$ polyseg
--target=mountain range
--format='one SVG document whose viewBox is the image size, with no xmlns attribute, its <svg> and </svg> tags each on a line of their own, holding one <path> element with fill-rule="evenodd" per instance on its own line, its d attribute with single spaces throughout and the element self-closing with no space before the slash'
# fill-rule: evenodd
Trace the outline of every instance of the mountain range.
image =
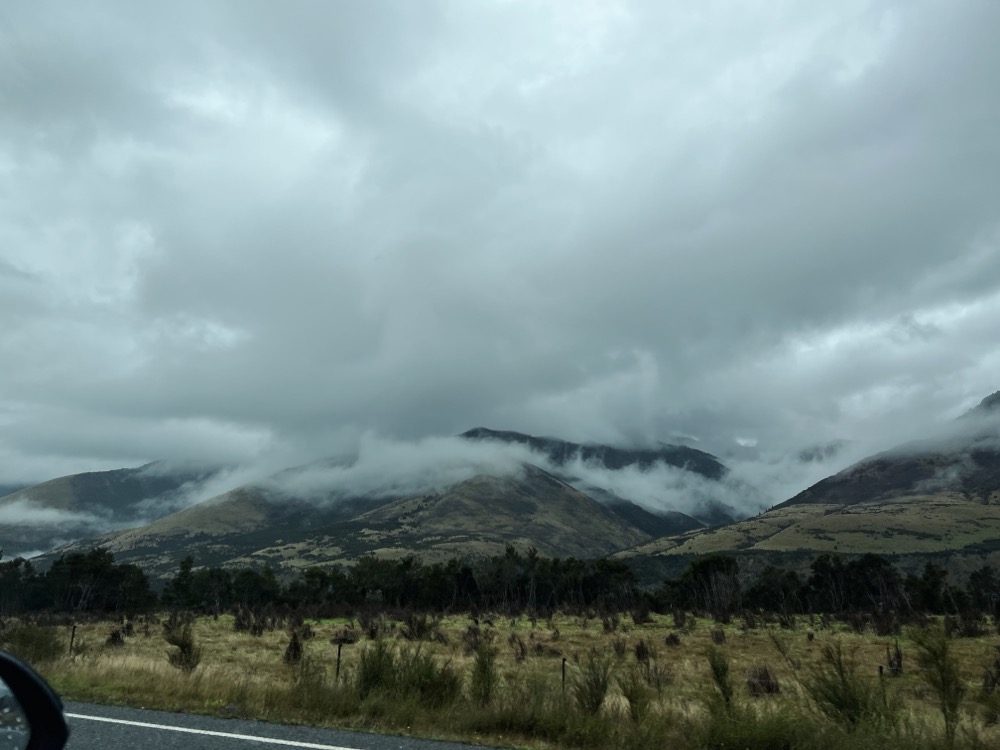
<svg viewBox="0 0 1000 750">
<path fill-rule="evenodd" d="M 223 475 L 221 470 L 180 471 L 159 465 L 59 478 L 0 498 L 0 543 L 7 557 L 63 540 L 69 541 L 48 556 L 99 545 L 157 575 L 169 574 L 184 555 L 193 554 L 200 565 L 270 565 L 285 571 L 313 565 L 349 563 L 364 553 L 392 557 L 415 554 L 426 560 L 496 554 L 509 544 L 558 557 L 616 555 L 655 575 L 681 568 L 693 557 L 722 551 L 760 562 L 802 562 L 822 552 L 890 554 L 1000 563 L 1000 391 L 935 438 L 900 446 L 857 462 L 754 517 L 737 520 L 733 510 L 716 502 L 689 505 L 691 512 L 655 510 L 610 481 L 624 471 L 649 479 L 658 470 L 710 484 L 726 481 L 728 470 L 717 457 L 681 444 L 632 449 L 477 428 L 459 436 L 462 445 L 481 448 L 461 471 L 436 471 L 435 465 L 410 468 L 406 481 L 358 481 L 402 471 L 397 466 L 359 471 L 365 457 L 326 461 L 286 470 L 258 482 L 232 488 L 196 505 L 185 501 L 194 490 Z M 4 524 L 5 513 L 29 507 L 66 523 Z"/>
</svg>

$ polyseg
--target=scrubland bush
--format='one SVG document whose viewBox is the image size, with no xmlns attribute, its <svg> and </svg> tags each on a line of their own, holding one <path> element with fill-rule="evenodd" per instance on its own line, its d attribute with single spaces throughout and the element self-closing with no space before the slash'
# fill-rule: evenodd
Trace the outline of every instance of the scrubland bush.
<svg viewBox="0 0 1000 750">
<path fill-rule="evenodd" d="M 286 664 L 296 664 L 302 661 L 303 653 L 303 647 L 297 630 L 292 630 L 288 644 L 285 650 L 283 658 Z"/>
<path fill-rule="evenodd" d="M 170 665 L 188 674 L 192 673 L 200 663 L 202 656 L 202 649 L 195 644 L 191 623 L 185 623 L 181 625 L 170 628 L 165 628 L 164 638 L 168 644 L 177 648 L 177 650 L 168 652 L 168 661 Z"/>
<path fill-rule="evenodd" d="M 439 665 L 433 656 L 417 647 L 403 647 L 395 650 L 384 640 L 379 640 L 362 651 L 356 677 L 356 686 L 361 700 L 377 693 L 406 697 L 415 697 L 423 704 L 434 707 L 439 707 L 454 701 L 461 693 L 461 676 L 448 664 Z"/>
<path fill-rule="evenodd" d="M 480 640 L 477 645 L 472 670 L 470 688 L 470 694 L 475 703 L 480 706 L 485 706 L 490 703 L 499 682 L 499 673 L 496 666 L 497 649 L 488 642 Z"/>
<path fill-rule="evenodd" d="M 0 631 L 0 647 L 33 664 L 44 664 L 55 660 L 65 653 L 65 646 L 55 626 L 38 625 L 24 622 L 15 622 L 6 624 Z"/>
<path fill-rule="evenodd" d="M 750 694 L 754 697 L 759 697 L 767 695 L 772 695 L 780 693 L 780 683 L 774 672 L 767 665 L 758 665 L 751 668 L 747 677 L 747 684 Z"/>
<path fill-rule="evenodd" d="M 639 724 L 647 715 L 652 699 L 651 691 L 638 667 L 633 667 L 616 677 L 616 682 L 623 698 L 627 702 L 628 712 L 631 720 Z"/>
<path fill-rule="evenodd" d="M 708 661 L 713 682 L 718 691 L 723 703 L 727 708 L 731 706 L 734 692 L 730 674 L 729 662 L 724 651 L 714 647 L 710 647 L 707 653 Z"/>
<path fill-rule="evenodd" d="M 599 712 L 610 687 L 613 670 L 613 665 L 611 661 L 591 651 L 581 666 L 580 670 L 572 684 L 572 693 L 576 704 L 581 712 L 592 715 Z"/>
<path fill-rule="evenodd" d="M 961 704 L 966 690 L 960 674 L 958 664 L 953 654 L 944 627 L 932 627 L 913 630 L 910 636 L 917 650 L 916 660 L 920 668 L 922 677 L 934 692 L 944 720 L 946 739 L 950 746 L 954 742 Z"/>
<path fill-rule="evenodd" d="M 804 684 L 807 691 L 820 711 L 852 733 L 865 724 L 881 725 L 895 721 L 894 703 L 888 695 L 884 685 L 860 674 L 853 654 L 846 654 L 840 641 L 825 645 L 821 648 L 821 661 Z"/>
<path fill-rule="evenodd" d="M 362 700 L 375 691 L 382 689 L 388 690 L 395 680 L 395 656 L 386 640 L 378 640 L 372 645 L 362 649 L 356 675 L 356 686 Z"/>
</svg>

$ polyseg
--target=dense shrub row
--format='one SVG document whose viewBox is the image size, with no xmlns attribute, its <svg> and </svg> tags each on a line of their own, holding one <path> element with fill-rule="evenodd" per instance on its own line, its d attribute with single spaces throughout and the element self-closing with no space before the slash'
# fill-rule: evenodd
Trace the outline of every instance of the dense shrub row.
<svg viewBox="0 0 1000 750">
<path fill-rule="evenodd" d="M 877 632 L 892 633 L 921 614 L 951 614 L 947 627 L 957 631 L 980 629 L 983 615 L 1000 615 L 1000 575 L 987 565 L 972 573 L 963 584 L 949 580 L 945 570 L 928 562 L 920 575 L 904 575 L 883 557 L 870 554 L 847 560 L 827 553 L 814 559 L 806 575 L 769 566 L 753 580 L 746 581 L 735 558 L 721 554 L 693 560 L 684 574 L 651 590 L 641 590 L 632 569 L 623 561 L 544 558 L 532 550 L 523 555 L 510 546 L 504 555 L 473 561 L 458 560 L 426 565 L 412 557 L 392 561 L 365 556 L 350 567 L 309 568 L 291 581 L 281 581 L 272 569 L 197 568 L 188 556 L 157 597 L 144 573 L 133 565 L 117 565 L 110 553 L 101 549 L 65 555 L 42 574 L 21 558 L 0 564 L 0 617 L 29 612 L 86 612 L 132 614 L 163 606 L 210 614 L 239 611 L 250 613 L 274 606 L 303 611 L 313 615 L 338 615 L 365 609 L 377 610 L 526 612 L 541 616 L 556 610 L 591 610 L 610 614 L 628 611 L 639 621 L 650 611 L 665 613 L 677 610 L 704 612 L 724 621 L 741 613 L 774 612 L 783 617 L 813 613 L 840 613 L 865 620 L 859 627 L 872 625 Z"/>
</svg>

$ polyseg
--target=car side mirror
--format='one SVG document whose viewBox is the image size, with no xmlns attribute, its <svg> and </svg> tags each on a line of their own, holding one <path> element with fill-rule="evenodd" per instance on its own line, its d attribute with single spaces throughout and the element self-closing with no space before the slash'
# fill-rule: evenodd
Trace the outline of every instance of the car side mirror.
<svg viewBox="0 0 1000 750">
<path fill-rule="evenodd" d="M 0 750 L 61 750 L 66 743 L 69 733 L 61 700 L 41 676 L 23 661 L 0 649 Z"/>
</svg>

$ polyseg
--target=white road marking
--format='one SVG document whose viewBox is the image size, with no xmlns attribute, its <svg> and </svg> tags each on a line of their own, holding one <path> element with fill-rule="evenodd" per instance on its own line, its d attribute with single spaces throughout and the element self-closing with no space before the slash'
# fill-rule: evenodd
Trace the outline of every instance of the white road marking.
<svg viewBox="0 0 1000 750">
<path fill-rule="evenodd" d="M 66 713 L 66 717 L 147 728 L 234 739 L 260 743 L 281 745 L 314 750 L 360 750 L 357 748 L 349 748 L 345 747 L 256 736 L 167 725 L 125 720 L 71 713 Z"/>
</svg>

